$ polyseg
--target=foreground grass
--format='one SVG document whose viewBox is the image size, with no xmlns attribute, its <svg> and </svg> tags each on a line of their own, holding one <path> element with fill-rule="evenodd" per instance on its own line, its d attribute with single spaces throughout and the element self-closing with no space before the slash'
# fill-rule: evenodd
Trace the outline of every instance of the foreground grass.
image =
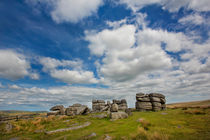
<svg viewBox="0 0 210 140">
<path fill-rule="evenodd" d="M 133 112 L 133 115 L 126 119 L 119 120 L 113 121 L 107 118 L 103 119 L 99 119 L 91 117 L 91 114 L 86 116 L 74 116 L 76 117 L 58 116 L 54 117 L 52 116 L 44 118 L 38 117 L 34 119 L 30 120 L 11 121 L 11 123 L 14 127 L 10 132 L 6 132 L 4 128 L 6 124 L 0 124 L 0 139 L 8 139 L 16 137 L 23 139 L 68 139 L 72 140 L 83 139 L 88 139 L 88 136 L 92 133 L 96 133 L 96 137 L 89 138 L 91 139 L 104 139 L 105 135 L 109 135 L 113 139 L 119 140 L 118 139 L 130 140 L 134 139 L 165 140 L 169 139 L 176 140 L 206 140 L 210 139 L 210 109 L 189 109 L 185 110 L 179 109 L 168 109 L 167 111 L 153 112 Z M 43 130 L 47 131 L 54 130 L 61 128 L 67 128 L 72 126 L 82 124 L 86 122 L 91 122 L 91 125 L 85 128 L 64 132 L 57 133 L 49 135 L 45 134 Z"/>
</svg>

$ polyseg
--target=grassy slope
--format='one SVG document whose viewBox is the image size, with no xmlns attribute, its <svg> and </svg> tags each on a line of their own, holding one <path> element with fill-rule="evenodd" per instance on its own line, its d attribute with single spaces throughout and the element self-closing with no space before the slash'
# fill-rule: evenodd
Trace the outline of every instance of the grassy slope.
<svg viewBox="0 0 210 140">
<path fill-rule="evenodd" d="M 187 102 L 175 103 L 171 104 L 167 104 L 167 107 L 171 108 L 176 107 L 190 107 L 205 106 L 210 106 L 210 100 L 204 100 L 202 101 L 197 101 Z"/>
<path fill-rule="evenodd" d="M 93 139 L 103 139 L 106 133 L 107 134 L 115 139 L 159 139 L 186 140 L 206 140 L 210 139 L 210 109 L 201 109 L 190 109 L 186 110 L 178 109 L 168 109 L 167 111 L 153 112 L 135 112 L 129 118 L 115 121 L 111 121 L 108 119 L 100 119 L 92 118 L 91 115 L 84 116 L 66 117 L 58 117 L 38 118 L 31 120 L 24 120 L 15 122 L 11 122 L 15 127 L 11 132 L 7 133 L 4 131 L 5 124 L 0 124 L 0 139 L 7 139 L 15 137 L 35 139 L 74 139 L 83 139 L 87 136 L 94 132 L 98 135 Z M 74 124 L 82 124 L 88 121 L 93 123 L 88 127 L 73 131 L 63 132 L 47 135 L 44 132 L 38 133 L 33 132 L 36 130 L 54 130 L 60 128 L 66 128 L 71 126 Z M 138 121 L 140 118 L 145 120 L 140 122 Z M 66 120 L 70 120 L 67 123 Z"/>
</svg>

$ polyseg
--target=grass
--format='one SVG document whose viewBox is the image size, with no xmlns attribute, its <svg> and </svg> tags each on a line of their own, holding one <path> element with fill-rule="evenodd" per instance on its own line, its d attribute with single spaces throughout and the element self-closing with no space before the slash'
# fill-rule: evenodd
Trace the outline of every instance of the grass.
<svg viewBox="0 0 210 140">
<path fill-rule="evenodd" d="M 65 139 L 74 140 L 80 140 L 87 139 L 100 140 L 104 139 L 107 135 L 117 140 L 178 140 L 210 140 L 210 109 L 195 108 L 191 108 L 183 109 L 180 108 L 176 109 L 169 109 L 165 111 L 155 112 L 133 112 L 133 115 L 128 117 L 129 118 L 113 121 L 112 122 L 109 118 L 99 119 L 91 117 L 92 114 L 84 116 L 76 116 L 72 117 L 64 116 L 37 117 L 33 119 L 28 120 L 10 121 L 14 128 L 9 132 L 4 130 L 6 124 L 0 124 L 0 140 L 6 140 L 11 138 L 18 137 L 24 139 L 50 139 L 61 140 Z M 45 134 L 44 131 L 57 130 L 55 129 L 66 128 L 84 123 L 88 121 L 92 123 L 88 127 L 70 131 L 51 134 Z M 96 133 L 96 136 L 91 138 L 87 137 L 92 133 Z"/>
</svg>

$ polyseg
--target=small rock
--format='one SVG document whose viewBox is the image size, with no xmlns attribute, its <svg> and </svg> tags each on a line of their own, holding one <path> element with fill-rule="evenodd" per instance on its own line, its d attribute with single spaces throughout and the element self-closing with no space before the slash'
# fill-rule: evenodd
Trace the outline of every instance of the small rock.
<svg viewBox="0 0 210 140">
<path fill-rule="evenodd" d="M 164 112 L 160 113 L 163 115 L 167 115 L 169 113 Z"/>
<path fill-rule="evenodd" d="M 104 140 L 112 140 L 112 137 L 108 135 L 105 135 L 105 136 Z"/>
<path fill-rule="evenodd" d="M 94 133 L 92 133 L 88 136 L 89 138 L 92 137 L 96 137 L 97 136 L 96 133 L 92 132 Z"/>
</svg>

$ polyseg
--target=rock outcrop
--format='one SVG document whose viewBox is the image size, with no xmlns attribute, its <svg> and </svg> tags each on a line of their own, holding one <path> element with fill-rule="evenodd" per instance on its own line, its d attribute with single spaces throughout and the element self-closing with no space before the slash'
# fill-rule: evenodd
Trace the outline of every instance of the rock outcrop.
<svg viewBox="0 0 210 140">
<path fill-rule="evenodd" d="M 110 117 L 112 120 L 123 119 L 128 117 L 128 114 L 124 111 L 120 110 L 122 111 L 118 111 L 119 109 L 118 105 L 115 101 L 111 106 L 110 110 L 111 112 L 110 113 Z"/>
<path fill-rule="evenodd" d="M 92 100 L 92 111 L 95 112 L 100 112 L 108 110 L 107 103 L 106 105 L 104 100 Z"/>
<path fill-rule="evenodd" d="M 66 111 L 65 114 L 69 116 L 80 115 L 85 115 L 89 113 L 90 113 L 91 110 L 85 105 L 77 104 L 73 104 L 73 105 L 68 107 L 67 109 L 66 107 Z"/>
<path fill-rule="evenodd" d="M 157 93 L 143 94 L 145 93 L 137 93 L 136 96 L 136 110 L 141 111 L 158 111 L 166 109 L 166 104 L 165 106 L 166 101 L 165 96 L 161 94 Z"/>
<path fill-rule="evenodd" d="M 77 104 L 73 104 L 73 105 L 66 108 L 65 109 L 63 105 L 59 105 L 55 106 L 50 109 L 51 112 L 49 112 L 48 111 L 47 116 L 54 115 L 66 115 L 70 116 L 79 115 L 84 115 L 90 113 L 91 110 L 86 106 L 85 105 Z"/>
<path fill-rule="evenodd" d="M 61 115 L 65 115 L 65 109 L 63 105 L 57 105 L 53 107 L 49 110 L 52 111 L 51 114 Z M 50 115 L 50 114 L 51 113 L 47 114 Z"/>
<path fill-rule="evenodd" d="M 110 111 L 113 112 L 118 112 L 118 105 L 115 103 L 114 102 L 111 106 L 111 107 Z"/>
<path fill-rule="evenodd" d="M 128 102 L 124 99 L 120 100 L 113 100 L 113 104 L 117 104 L 118 105 L 118 109 L 124 111 L 128 108 L 127 103 Z"/>
</svg>

